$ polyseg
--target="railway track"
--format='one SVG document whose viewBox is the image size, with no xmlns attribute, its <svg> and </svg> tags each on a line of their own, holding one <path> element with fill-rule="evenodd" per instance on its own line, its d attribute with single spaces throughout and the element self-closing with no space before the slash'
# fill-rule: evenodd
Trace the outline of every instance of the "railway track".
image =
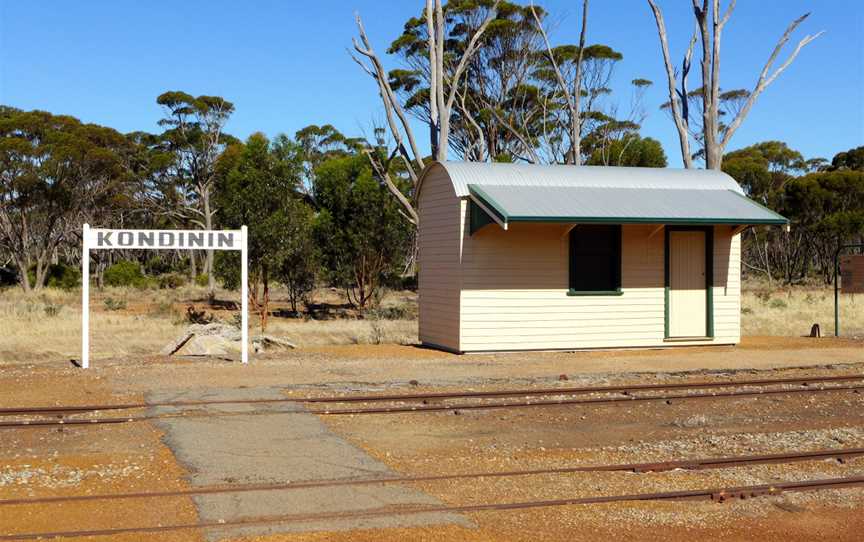
<svg viewBox="0 0 864 542">
<path fill-rule="evenodd" d="M 674 383 L 576 387 L 532 388 L 483 391 L 451 392 L 433 392 L 406 394 L 347 395 L 318 397 L 312 396 L 258 399 L 192 400 L 157 402 L 134 402 L 100 405 L 69 405 L 65 406 L 51 405 L 24 407 L 0 407 L 0 416 L 12 416 L 34 414 L 71 414 L 102 411 L 142 409 L 152 407 L 186 407 L 218 405 L 298 403 L 346 403 L 365 402 L 443 400 L 466 398 L 478 398 L 525 397 L 547 395 L 580 395 L 596 393 L 618 393 L 627 394 L 637 392 L 671 390 L 720 388 L 777 385 L 798 385 L 806 387 L 819 384 L 864 380 L 864 374 L 832 376 L 722 381 L 706 381 Z"/>
<path fill-rule="evenodd" d="M 266 491 L 277 491 L 329 487 L 387 484 L 398 484 L 441 481 L 567 474 L 583 472 L 629 472 L 638 473 L 661 472 L 676 470 L 712 470 L 770 464 L 786 464 L 810 461 L 835 460 L 841 462 L 864 455 L 864 448 L 845 448 L 776 454 L 704 458 L 661 462 L 590 465 L 537 469 L 413 476 L 312 480 L 276 483 L 217 485 L 186 488 L 180 490 L 59 496 L 9 499 L 0 500 L 0 506 L 67 503 L 119 499 L 140 499 Z"/>
<path fill-rule="evenodd" d="M 362 519 L 436 513 L 479 513 L 493 511 L 507 511 L 570 506 L 626 502 L 682 500 L 709 500 L 720 503 L 733 499 L 745 499 L 778 495 L 783 493 L 843 489 L 864 487 L 864 476 L 848 477 L 733 487 L 711 488 L 692 490 L 543 500 L 524 501 L 504 503 L 485 503 L 461 505 L 439 505 L 400 507 L 389 507 L 360 511 L 277 515 L 169 525 L 126 527 L 101 529 L 21 533 L 0 535 L 0 540 L 32 540 L 97 536 L 114 536 L 124 534 L 150 534 L 202 529 L 203 530 L 250 526 L 308 522 L 313 521 Z"/>
<path fill-rule="evenodd" d="M 683 383 L 668 385 L 616 386 L 548 390 L 510 390 L 499 392 L 478 392 L 417 394 L 401 397 L 397 400 L 404 403 L 406 397 L 423 403 L 392 406 L 312 409 L 301 411 L 324 416 L 435 412 L 587 405 L 662 401 L 670 404 L 674 401 L 702 399 L 729 399 L 764 396 L 850 392 L 860 394 L 864 388 L 864 384 L 824 386 L 825 383 L 859 380 L 864 380 L 864 375 L 837 377 L 822 377 L 814 379 L 786 379 L 708 383 Z M 171 418 L 220 417 L 273 414 L 273 411 L 233 412 L 207 412 L 175 413 L 93 418 L 70 418 L 64 417 L 96 412 L 162 406 L 176 407 L 233 404 L 295 403 L 322 403 L 321 397 L 314 401 L 297 398 L 273 399 L 184 401 L 145 404 L 103 405 L 85 410 L 85 406 L 8 408 L 2 413 L 6 416 L 18 415 L 51 414 L 55 416 L 0 422 L 0 429 L 76 426 L 88 426 L 104 424 L 121 424 Z M 501 399 L 526 392 L 551 395 L 608 394 L 604 397 L 525 401 L 455 403 L 443 402 L 459 398 L 485 401 Z M 665 390 L 727 388 L 736 386 L 748 389 L 740 390 L 711 391 L 703 393 L 656 393 Z M 333 397 L 328 399 L 330 403 L 347 403 L 360 401 L 356 395 L 347 401 Z M 369 402 L 397 401 L 386 396 L 363 396 L 376 398 Z M 787 386 L 797 384 L 801 387 L 794 388 L 764 389 L 768 386 L 779 385 Z M 641 391 L 655 392 L 651 395 L 633 395 Z M 278 414 L 291 414 L 291 411 L 279 411 Z M 442 401 L 437 404 L 427 404 L 431 401 Z M 621 395 L 608 396 L 611 392 Z M 812 384 L 823 384 L 819 388 Z M 507 395 L 486 395 L 491 393 Z"/>
</svg>

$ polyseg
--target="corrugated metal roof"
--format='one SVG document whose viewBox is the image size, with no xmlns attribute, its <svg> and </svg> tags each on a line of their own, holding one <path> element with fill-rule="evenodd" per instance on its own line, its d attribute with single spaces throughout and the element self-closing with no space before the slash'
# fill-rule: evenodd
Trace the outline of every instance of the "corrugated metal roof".
<svg viewBox="0 0 864 542">
<path fill-rule="evenodd" d="M 472 198 L 486 210 L 494 214 L 502 223 L 539 221 L 546 222 L 604 223 L 699 224 L 732 224 L 741 225 L 764 224 L 787 224 L 788 220 L 731 189 L 694 188 L 636 188 L 581 186 L 526 186 L 485 184 L 481 185 L 470 183 L 467 187 Z"/>
<path fill-rule="evenodd" d="M 468 184 L 482 186 L 491 185 L 521 186 L 626 188 L 724 190 L 744 193 L 734 179 L 722 172 L 709 170 L 591 166 L 543 165 L 498 163 L 440 162 L 428 167 L 441 166 L 447 171 L 458 197 L 469 196 Z"/>
</svg>

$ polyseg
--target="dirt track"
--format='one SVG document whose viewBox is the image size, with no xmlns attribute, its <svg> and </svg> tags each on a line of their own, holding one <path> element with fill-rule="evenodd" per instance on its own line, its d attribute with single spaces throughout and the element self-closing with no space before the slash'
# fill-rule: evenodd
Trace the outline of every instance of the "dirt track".
<svg viewBox="0 0 864 542">
<path fill-rule="evenodd" d="M 358 393 L 526 386 L 563 386 L 669 382 L 715 378 L 757 378 L 864 373 L 864 346 L 861 342 L 799 339 L 752 339 L 738 349 L 457 356 L 408 347 L 338 347 L 292 353 L 284 358 L 259 360 L 248 368 L 224 361 L 102 360 L 88 374 L 67 365 L 4 365 L 0 371 L 1 406 L 92 403 L 142 400 L 147 392 L 265 385 L 285 387 L 285 396 L 353 392 Z M 498 410 L 321 418 L 330 430 L 398 473 L 412 475 L 539 468 L 581 464 L 647 461 L 864 446 L 864 395 L 849 393 L 754 398 Z M 473 540 L 599 540 L 619 537 L 667 541 L 722 538 L 732 540 L 858 540 L 864 526 L 864 489 L 795 494 L 723 504 L 704 502 L 629 503 L 467 514 L 474 526 L 444 525 L 274 535 L 247 540 Z M 77 428 L 6 430 L 0 436 L 0 498 L 182 488 L 189 486 L 190 475 L 150 423 Z M 752 484 L 864 474 L 864 458 L 841 464 L 825 461 L 710 471 L 645 474 L 593 473 L 417 483 L 412 486 L 443 503 L 455 505 Z M 110 501 L 54 505 L 0 507 L 0 533 L 194 522 L 200 517 L 192 498 Z M 147 535 L 153 541 L 203 540 L 203 533 L 182 532 Z M 135 534 L 90 540 L 141 540 Z M 252 416 L 248 431 L 261 430 Z"/>
</svg>

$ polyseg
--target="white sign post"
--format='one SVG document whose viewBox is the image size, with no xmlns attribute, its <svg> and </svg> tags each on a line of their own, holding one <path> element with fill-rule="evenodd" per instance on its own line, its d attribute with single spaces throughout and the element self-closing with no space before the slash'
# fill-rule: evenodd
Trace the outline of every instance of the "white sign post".
<svg viewBox="0 0 864 542">
<path fill-rule="evenodd" d="M 134 230 L 112 229 L 94 229 L 84 223 L 83 230 L 82 280 L 82 368 L 89 368 L 89 255 L 91 250 L 118 249 L 185 250 L 232 250 L 241 252 L 241 328 L 242 340 L 241 349 L 242 363 L 248 363 L 248 254 L 247 227 L 243 226 L 239 230 Z"/>
</svg>

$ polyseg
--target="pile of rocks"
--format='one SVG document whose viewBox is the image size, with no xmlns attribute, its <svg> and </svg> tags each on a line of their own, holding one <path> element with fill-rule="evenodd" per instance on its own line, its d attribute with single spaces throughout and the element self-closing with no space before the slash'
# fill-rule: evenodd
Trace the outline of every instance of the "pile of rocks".
<svg viewBox="0 0 864 542">
<path fill-rule="evenodd" d="M 241 351 L 242 334 L 239 328 L 228 324 L 220 323 L 211 323 L 207 324 L 194 324 L 190 326 L 175 340 L 162 350 L 161 354 L 169 356 L 215 356 L 233 354 Z M 256 335 L 251 338 L 251 344 L 253 352 L 262 353 L 266 351 L 292 349 L 296 347 L 293 343 L 283 339 L 266 335 Z"/>
</svg>

